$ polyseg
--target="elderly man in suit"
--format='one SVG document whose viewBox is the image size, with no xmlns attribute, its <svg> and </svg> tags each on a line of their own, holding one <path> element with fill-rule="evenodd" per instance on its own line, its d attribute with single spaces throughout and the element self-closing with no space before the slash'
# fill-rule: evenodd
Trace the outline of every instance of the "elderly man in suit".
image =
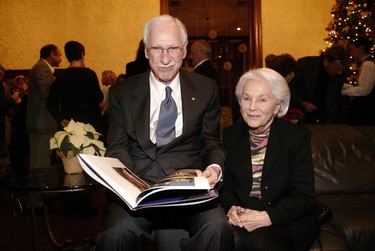
<svg viewBox="0 0 375 251">
<path fill-rule="evenodd" d="M 32 68 L 29 74 L 29 78 L 28 82 L 29 86 L 29 92 L 27 112 L 26 123 L 26 130 L 29 134 L 30 146 L 30 169 L 37 168 L 49 167 L 51 162 L 51 151 L 49 147 L 49 141 L 58 128 L 55 120 L 47 109 L 47 98 L 49 94 L 50 88 L 55 78 L 53 74 L 54 72 L 54 67 L 58 67 L 62 59 L 61 58 L 62 54 L 59 48 L 56 45 L 50 44 L 42 47 L 40 51 L 40 59 Z"/>
<path fill-rule="evenodd" d="M 194 72 L 204 75 L 216 81 L 216 82 L 219 86 L 220 82 L 219 75 L 217 71 L 213 66 L 210 60 L 212 54 L 212 50 L 210 44 L 206 41 L 202 39 L 198 40 L 197 40 L 191 45 L 190 52 L 190 58 L 194 67 Z"/>
<path fill-rule="evenodd" d="M 148 183 L 152 184 L 174 171 L 186 168 L 201 169 L 213 188 L 220 179 L 225 158 L 224 152 L 219 137 L 219 127 L 220 105 L 217 85 L 211 80 L 198 74 L 182 71 L 180 68 L 186 55 L 187 35 L 185 27 L 179 20 L 168 15 L 162 15 L 149 20 L 144 28 L 143 37 L 146 55 L 149 61 L 151 70 L 123 81 L 111 88 L 109 92 L 110 106 L 110 125 L 108 135 L 108 147 L 105 155 L 118 158 L 132 171 Z M 216 202 L 197 206 L 160 208 L 144 211 L 131 212 L 124 203 L 111 203 L 107 223 L 107 228 L 98 238 L 97 250 L 144 250 L 153 239 L 153 230 L 164 228 L 183 228 L 189 232 L 190 238 L 179 241 L 181 250 L 231 250 L 233 242 L 233 234 L 222 209 Z M 166 140 L 160 132 L 163 117 L 158 115 L 164 110 L 163 99 L 169 99 L 173 112 L 171 121 L 172 137 Z"/>
</svg>

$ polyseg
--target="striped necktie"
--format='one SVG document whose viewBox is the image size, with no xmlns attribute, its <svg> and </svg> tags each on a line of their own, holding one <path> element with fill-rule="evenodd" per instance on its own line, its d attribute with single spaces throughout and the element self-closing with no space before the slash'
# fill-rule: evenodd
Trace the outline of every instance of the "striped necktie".
<svg viewBox="0 0 375 251">
<path fill-rule="evenodd" d="M 174 139 L 176 134 L 175 131 L 175 124 L 177 117 L 177 107 L 175 102 L 171 95 L 172 90 L 168 85 L 165 89 L 166 93 L 166 98 L 161 102 L 159 117 L 156 130 L 156 144 L 158 148 L 160 148 L 166 145 Z"/>
</svg>

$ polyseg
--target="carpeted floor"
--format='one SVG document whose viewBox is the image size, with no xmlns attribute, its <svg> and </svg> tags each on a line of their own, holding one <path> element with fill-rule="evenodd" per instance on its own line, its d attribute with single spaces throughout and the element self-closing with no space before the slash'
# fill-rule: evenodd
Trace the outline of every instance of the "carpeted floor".
<svg viewBox="0 0 375 251">
<path fill-rule="evenodd" d="M 97 234 L 103 230 L 104 226 L 106 203 L 106 193 L 102 187 L 89 192 L 91 203 L 88 207 L 77 207 L 77 201 L 81 196 L 71 196 L 76 193 L 52 194 L 48 194 L 46 200 L 49 210 L 49 217 L 52 230 L 57 242 L 66 244 L 61 248 L 57 248 L 53 243 L 50 238 L 47 230 L 45 217 L 41 208 L 36 211 L 36 234 L 38 250 L 44 251 L 57 250 L 76 251 L 80 250 L 84 251 L 89 250 L 85 244 L 96 239 Z M 12 212 L 14 205 L 11 199 L 11 193 L 0 188 L 0 250 L 3 251 L 24 251 L 33 250 L 32 235 L 31 211 L 25 201 L 20 201 L 24 212 L 18 217 L 14 216 Z M 79 248 L 70 248 L 72 247 L 81 247 Z"/>
</svg>

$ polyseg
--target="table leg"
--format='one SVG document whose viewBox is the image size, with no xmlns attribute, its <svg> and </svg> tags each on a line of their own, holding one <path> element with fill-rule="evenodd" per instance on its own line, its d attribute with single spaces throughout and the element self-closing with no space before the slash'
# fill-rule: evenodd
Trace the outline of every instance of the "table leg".
<svg viewBox="0 0 375 251">
<path fill-rule="evenodd" d="M 49 236 L 51 240 L 54 244 L 57 247 L 61 248 L 65 245 L 63 245 L 57 242 L 57 240 L 52 231 L 52 230 L 49 217 L 48 210 L 48 205 L 45 203 L 43 203 L 43 205 L 44 215 L 48 232 Z"/>
<path fill-rule="evenodd" d="M 29 193 L 15 192 L 11 193 L 11 198 L 14 203 L 13 202 L 12 212 L 15 217 L 20 217 L 22 214 L 24 210 L 22 203 L 22 199 L 26 201 L 30 208 L 31 213 L 30 215 L 32 226 L 32 234 L 33 250 L 36 251 L 38 250 L 37 245 L 37 241 L 36 220 L 35 207 L 33 203 L 32 199 Z M 43 202 L 43 210 L 47 228 L 49 236 L 54 245 L 59 248 L 62 248 L 64 245 L 57 242 L 57 240 L 52 231 L 51 225 L 50 222 L 47 203 Z"/>
<path fill-rule="evenodd" d="M 39 251 L 37 240 L 37 229 L 36 206 L 36 201 L 34 197 L 33 191 L 12 191 L 11 194 L 12 208 L 12 212 L 15 217 L 19 217 L 28 210 L 30 210 L 30 215 L 32 231 L 32 243 L 34 251 Z M 71 240 L 66 239 L 63 243 L 59 243 L 56 238 L 52 230 L 47 203 L 43 193 L 40 199 L 43 203 L 43 212 L 49 237 L 54 245 L 60 250 L 74 250 L 91 251 L 95 250 L 96 242 L 91 236 L 86 237 L 84 241 L 84 246 L 79 249 L 74 248 Z M 40 195 L 40 192 L 34 192 L 37 193 Z"/>
<path fill-rule="evenodd" d="M 19 217 L 21 216 L 23 212 L 23 208 L 21 200 L 23 199 L 27 202 L 30 207 L 31 211 L 31 216 L 30 214 L 32 226 L 32 234 L 33 250 L 35 251 L 39 250 L 37 249 L 36 224 L 35 209 L 29 194 L 28 193 L 12 192 L 11 195 L 11 200 L 16 203 L 13 203 L 12 213 L 13 212 L 14 217 Z"/>
</svg>

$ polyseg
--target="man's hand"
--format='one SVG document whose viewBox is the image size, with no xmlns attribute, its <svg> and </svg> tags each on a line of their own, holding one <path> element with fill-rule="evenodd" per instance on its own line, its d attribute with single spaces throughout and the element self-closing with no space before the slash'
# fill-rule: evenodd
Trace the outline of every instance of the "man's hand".
<svg viewBox="0 0 375 251">
<path fill-rule="evenodd" d="M 209 165 L 203 173 L 203 177 L 204 176 L 207 178 L 211 188 L 214 188 L 218 181 L 221 173 L 221 169 L 217 166 L 213 165 L 210 166 Z"/>
</svg>

